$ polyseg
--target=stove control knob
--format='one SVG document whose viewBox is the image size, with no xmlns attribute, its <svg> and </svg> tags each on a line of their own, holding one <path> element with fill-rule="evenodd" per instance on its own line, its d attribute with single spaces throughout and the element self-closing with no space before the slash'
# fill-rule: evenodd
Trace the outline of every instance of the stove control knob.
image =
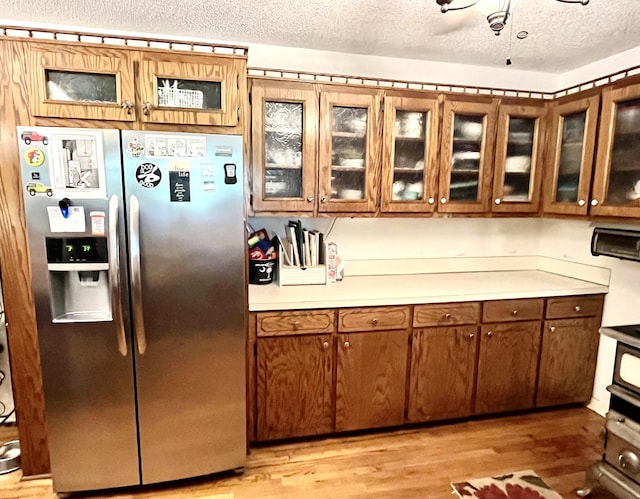
<svg viewBox="0 0 640 499">
<path fill-rule="evenodd" d="M 617 422 L 620 423 L 625 423 L 626 419 L 625 417 L 621 416 L 620 415 L 617 419 Z"/>
<path fill-rule="evenodd" d="M 621 467 L 626 470 L 636 473 L 640 471 L 640 458 L 633 452 L 625 448 L 618 456 L 618 461 Z"/>
</svg>

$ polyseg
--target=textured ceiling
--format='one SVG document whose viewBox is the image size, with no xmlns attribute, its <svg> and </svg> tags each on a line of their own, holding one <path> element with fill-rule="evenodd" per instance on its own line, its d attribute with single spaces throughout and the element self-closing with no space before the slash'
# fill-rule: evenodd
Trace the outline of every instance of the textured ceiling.
<svg viewBox="0 0 640 499">
<path fill-rule="evenodd" d="M 51 2 L 27 0 L 2 0 L 0 14 L 4 21 L 20 24 L 45 23 L 98 30 L 181 36 L 239 43 L 255 43 L 404 58 L 494 66 L 503 66 L 509 54 L 516 69 L 561 73 L 640 45 L 640 0 L 591 0 L 587 6 L 565 4 L 552 0 L 521 0 L 511 22 L 500 37 L 493 36 L 482 14 L 473 10 L 441 14 L 435 0 L 113 0 L 106 1 L 62 0 Z M 514 35 L 520 30 L 528 30 L 529 38 L 519 41 Z M 466 4 L 468 0 L 454 0 L 454 4 Z"/>
</svg>

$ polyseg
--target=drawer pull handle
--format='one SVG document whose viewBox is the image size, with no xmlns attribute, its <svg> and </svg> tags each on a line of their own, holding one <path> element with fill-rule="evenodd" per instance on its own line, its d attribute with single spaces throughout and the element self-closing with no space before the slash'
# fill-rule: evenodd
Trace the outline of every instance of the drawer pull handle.
<svg viewBox="0 0 640 499">
<path fill-rule="evenodd" d="M 345 348 L 349 348 L 350 347 L 350 343 L 349 341 L 345 341 L 343 345 L 344 345 Z"/>
<path fill-rule="evenodd" d="M 294 321 L 292 325 L 293 325 L 293 329 L 296 330 L 297 330 L 300 324 L 300 322 L 298 321 Z"/>
<path fill-rule="evenodd" d="M 322 345 L 324 349 L 328 349 L 329 345 L 329 342 L 325 341 L 322 344 Z"/>
<path fill-rule="evenodd" d="M 493 335 L 494 334 L 490 331 L 488 332 L 487 333 L 487 337 L 492 337 Z"/>
<path fill-rule="evenodd" d="M 581 307 L 578 305 L 577 304 L 574 308 L 575 313 L 576 312 L 580 312 L 581 311 Z"/>
<path fill-rule="evenodd" d="M 449 320 L 451 319 L 451 315 L 450 313 L 446 313 L 443 315 L 444 319 Z"/>
<path fill-rule="evenodd" d="M 373 318 L 372 320 L 371 318 L 371 324 L 375 326 L 376 324 L 377 326 L 378 322 L 377 318 Z"/>
<path fill-rule="evenodd" d="M 517 316 L 518 314 L 518 310 L 513 310 L 511 314 L 513 315 L 511 316 Z"/>
</svg>

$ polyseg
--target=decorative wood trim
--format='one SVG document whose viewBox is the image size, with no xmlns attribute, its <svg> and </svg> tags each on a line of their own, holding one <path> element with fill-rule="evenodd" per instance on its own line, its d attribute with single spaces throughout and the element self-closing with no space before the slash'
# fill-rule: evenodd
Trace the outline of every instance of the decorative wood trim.
<svg viewBox="0 0 640 499">
<path fill-rule="evenodd" d="M 71 43 L 94 44 L 114 46 L 122 46 L 142 49 L 146 48 L 180 52 L 191 52 L 218 55 L 227 55 L 248 58 L 248 47 L 233 44 L 210 43 L 190 41 L 180 41 L 163 38 L 146 38 L 142 37 L 108 34 L 93 33 L 71 30 L 54 30 L 14 26 L 0 26 L 0 38 L 28 39 L 71 42 Z"/>
</svg>

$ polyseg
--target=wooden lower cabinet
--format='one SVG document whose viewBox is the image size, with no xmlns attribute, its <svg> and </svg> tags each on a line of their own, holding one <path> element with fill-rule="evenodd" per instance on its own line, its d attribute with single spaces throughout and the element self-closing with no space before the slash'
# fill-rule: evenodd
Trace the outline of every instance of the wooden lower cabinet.
<svg viewBox="0 0 640 499">
<path fill-rule="evenodd" d="M 542 338 L 542 345 L 540 361 L 538 386 L 535 406 L 540 407 L 589 401 L 592 394 L 599 339 L 598 333 L 599 321 L 595 318 L 578 319 L 548 320 L 544 323 Z"/>
<path fill-rule="evenodd" d="M 537 367 L 540 344 L 540 321 L 502 323 L 483 325 L 481 332 L 476 389 L 475 414 L 494 413 L 532 408 L 534 404 Z"/>
<path fill-rule="evenodd" d="M 471 415 L 475 375 L 476 357 L 478 345 L 478 326 L 467 326 L 430 328 L 414 330 L 411 353 L 410 382 L 408 405 L 408 422 L 432 421 L 465 417 Z"/>
<path fill-rule="evenodd" d="M 301 336 L 257 338 L 257 427 L 256 436 L 257 440 L 269 440 L 330 433 L 333 429 L 333 348 L 332 335 L 305 335 Z"/>
<path fill-rule="evenodd" d="M 404 422 L 404 414 L 409 332 L 405 330 L 394 331 L 364 332 L 338 335 L 336 389 L 336 431 L 343 431 L 399 425 Z"/>
</svg>

